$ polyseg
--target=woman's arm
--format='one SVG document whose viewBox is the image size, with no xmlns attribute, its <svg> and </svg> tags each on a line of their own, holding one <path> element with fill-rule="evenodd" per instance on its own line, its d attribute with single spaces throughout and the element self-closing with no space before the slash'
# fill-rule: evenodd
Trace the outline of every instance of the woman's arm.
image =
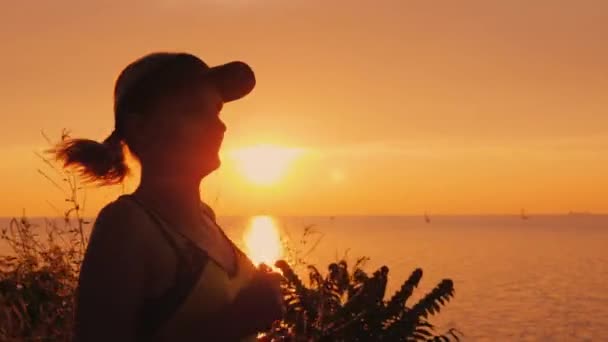
<svg viewBox="0 0 608 342">
<path fill-rule="evenodd" d="M 96 221 L 81 269 L 77 295 L 75 340 L 88 342 L 103 341 L 135 341 L 137 321 L 136 311 L 142 299 L 145 274 L 145 257 L 141 234 L 141 220 L 136 220 L 134 211 L 123 203 L 114 202 L 102 210 Z"/>
<path fill-rule="evenodd" d="M 283 303 L 281 294 L 280 283 L 282 277 L 276 273 L 271 273 L 258 271 L 248 285 L 241 290 L 233 302 L 221 311 L 217 313 L 202 326 L 200 327 L 204 340 L 217 341 L 236 341 L 248 336 L 254 335 L 259 332 L 269 329 L 272 322 L 281 318 L 283 314 Z"/>
</svg>

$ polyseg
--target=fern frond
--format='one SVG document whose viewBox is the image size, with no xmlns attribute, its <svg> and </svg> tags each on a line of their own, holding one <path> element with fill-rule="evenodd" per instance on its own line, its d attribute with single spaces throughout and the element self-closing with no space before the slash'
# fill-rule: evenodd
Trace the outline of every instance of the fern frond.
<svg viewBox="0 0 608 342">
<path fill-rule="evenodd" d="M 386 315 L 388 318 L 392 318 L 398 315 L 406 305 L 407 301 L 411 296 L 414 290 L 418 285 L 423 275 L 422 269 L 418 268 L 412 272 L 409 278 L 405 281 L 401 287 L 393 296 L 388 302 L 386 306 Z"/>
<path fill-rule="evenodd" d="M 416 304 L 412 308 L 407 314 L 411 318 L 417 318 L 421 316 L 427 318 L 429 314 L 433 315 L 439 312 L 442 305 L 453 297 L 455 293 L 452 280 L 448 279 L 444 279 L 429 293 Z"/>
</svg>

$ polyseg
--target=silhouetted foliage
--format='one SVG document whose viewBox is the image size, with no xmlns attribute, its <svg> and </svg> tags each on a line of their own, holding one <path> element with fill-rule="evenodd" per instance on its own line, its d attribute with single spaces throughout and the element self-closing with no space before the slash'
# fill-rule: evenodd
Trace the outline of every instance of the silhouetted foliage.
<svg viewBox="0 0 608 342">
<path fill-rule="evenodd" d="M 42 155 L 38 155 L 46 167 L 37 171 L 64 194 L 65 210 L 56 209 L 64 219 L 59 222 L 45 219 L 43 227 L 33 223 L 23 214 L 21 218 L 13 218 L 7 227 L 3 227 L 0 233 L 0 241 L 8 245 L 13 252 L 8 255 L 0 255 L 0 341 L 70 341 L 73 328 L 74 295 L 80 267 L 88 241 L 84 228 L 88 223 L 82 216 L 85 199 L 79 196 L 83 191 L 76 174 L 58 167 Z M 66 139 L 68 133 L 64 132 L 61 139 Z M 44 136 L 51 145 L 51 140 Z"/>
<path fill-rule="evenodd" d="M 443 334 L 438 334 L 428 319 L 439 312 L 442 306 L 454 296 L 453 282 L 448 279 L 443 280 L 429 293 L 411 307 L 406 305 L 414 290 L 418 286 L 423 274 L 421 269 L 416 269 L 391 298 L 385 301 L 385 294 L 389 269 L 384 265 L 370 276 L 359 267 L 365 259 L 359 259 L 350 272 L 345 260 L 329 265 L 327 275 L 323 276 L 315 266 L 308 266 L 309 286 L 307 287 L 290 266 L 284 261 L 279 261 L 276 265 L 282 272 L 285 278 L 284 289 L 286 304 L 286 313 L 283 321 L 275 323 L 272 329 L 262 338 L 271 341 L 459 341 L 459 332 L 454 328 Z"/>
</svg>

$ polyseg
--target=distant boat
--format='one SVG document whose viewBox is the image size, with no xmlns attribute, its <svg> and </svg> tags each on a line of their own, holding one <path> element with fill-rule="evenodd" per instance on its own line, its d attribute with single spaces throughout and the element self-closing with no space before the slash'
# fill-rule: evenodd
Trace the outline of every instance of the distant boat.
<svg viewBox="0 0 608 342">
<path fill-rule="evenodd" d="M 528 220 L 529 218 L 529 217 L 526 213 L 524 209 L 521 209 L 521 213 L 520 216 L 522 220 Z"/>
<path fill-rule="evenodd" d="M 424 215 L 425 222 L 428 223 L 426 224 L 430 223 L 430 218 L 426 212 Z"/>
<path fill-rule="evenodd" d="M 588 216 L 593 214 L 590 212 L 582 212 L 570 211 L 568 214 L 568 215 L 573 216 Z"/>
</svg>

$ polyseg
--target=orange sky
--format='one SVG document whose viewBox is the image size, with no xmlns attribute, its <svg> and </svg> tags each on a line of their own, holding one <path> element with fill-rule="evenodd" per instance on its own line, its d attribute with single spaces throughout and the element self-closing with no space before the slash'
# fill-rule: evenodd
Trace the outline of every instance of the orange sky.
<svg viewBox="0 0 608 342">
<path fill-rule="evenodd" d="M 2 117 L 0 185 L 0 216 L 18 215 L 24 207 L 30 215 L 53 214 L 47 200 L 61 206 L 61 195 L 35 171 L 43 165 L 32 153 L 46 147 L 40 129 L 56 137 L 64 126 L 78 136 L 102 139 L 112 130 L 112 85 L 120 69 L 137 57 L 154 50 L 189 50 L 213 65 L 237 58 L 249 62 L 257 73 L 258 87 L 245 101 L 226 106 L 223 115 L 228 127 L 224 152 L 265 142 L 304 150 L 279 183 L 264 187 L 249 183 L 228 158 L 202 189 L 205 195 L 221 214 L 365 214 L 472 213 L 517 213 L 523 207 L 533 213 L 580 211 L 608 212 L 608 12 L 608 2 L 602 0 L 466 1 L 160 0 L 138 1 L 114 1 L 115 5 L 91 5 L 89 1 L 28 1 L 4 3 L 0 17 L 0 113 Z M 90 214 L 119 193 L 116 189 L 88 190 Z"/>
</svg>

